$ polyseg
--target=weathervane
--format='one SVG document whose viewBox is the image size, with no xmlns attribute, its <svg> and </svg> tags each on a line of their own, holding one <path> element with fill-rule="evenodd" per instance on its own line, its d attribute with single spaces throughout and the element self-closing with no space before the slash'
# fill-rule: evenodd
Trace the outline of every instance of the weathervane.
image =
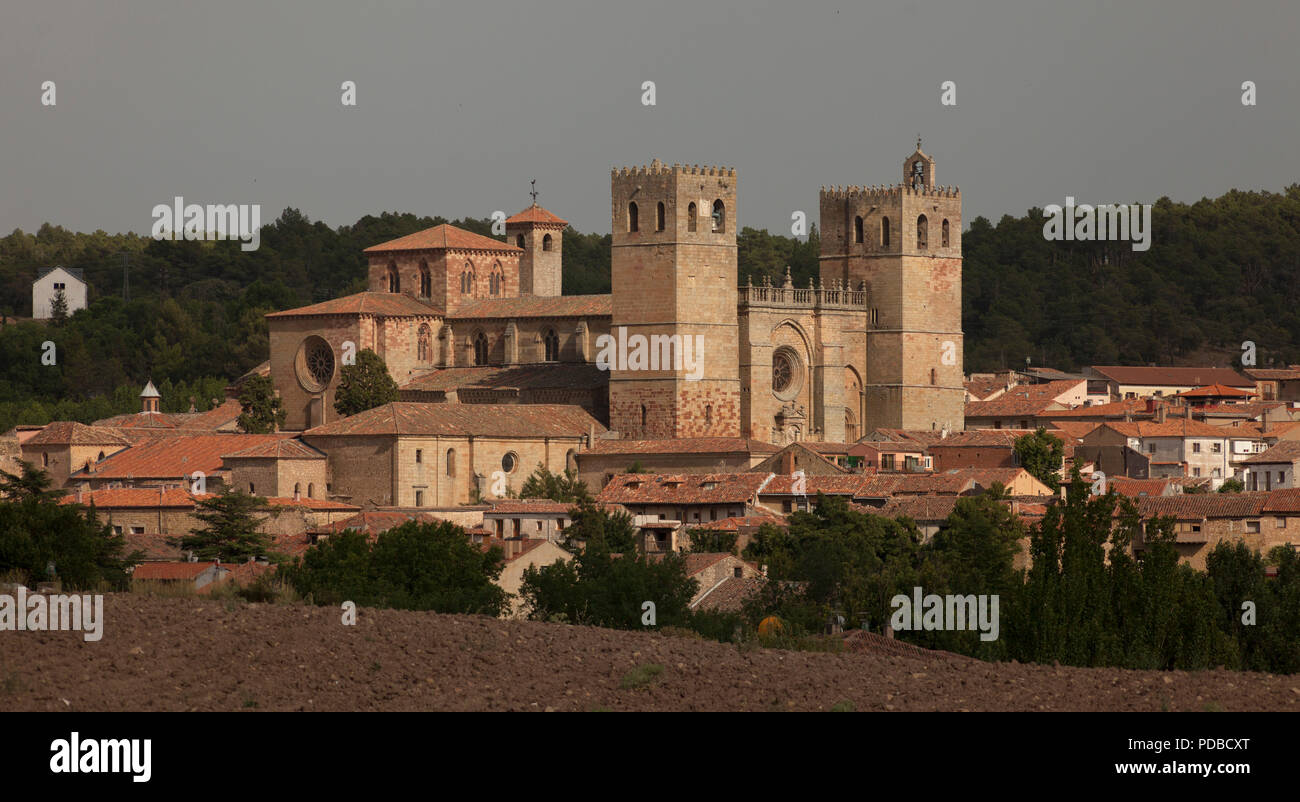
<svg viewBox="0 0 1300 802">
<path fill-rule="evenodd" d="M 919 151 L 921 150 L 921 143 L 922 145 L 921 135 L 918 133 L 916 149 Z"/>
<path fill-rule="evenodd" d="M 530 181 L 532 188 L 530 193 L 534 207 L 536 204 L 536 200 L 538 193 L 535 188 L 536 180 L 534 179 Z"/>
</svg>

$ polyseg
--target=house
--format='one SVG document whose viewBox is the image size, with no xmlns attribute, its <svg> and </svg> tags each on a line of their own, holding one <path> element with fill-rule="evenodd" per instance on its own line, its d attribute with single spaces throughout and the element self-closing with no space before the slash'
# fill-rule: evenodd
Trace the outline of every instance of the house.
<svg viewBox="0 0 1300 802">
<path fill-rule="evenodd" d="M 685 555 L 687 577 L 698 582 L 698 589 L 689 606 L 693 609 L 699 607 L 710 594 L 716 591 L 728 580 L 761 580 L 766 577 L 758 565 L 744 560 L 730 553 L 689 553 Z"/>
<path fill-rule="evenodd" d="M 286 433 L 273 434 L 187 434 L 143 439 L 135 445 L 106 454 L 105 458 L 82 467 L 68 477 L 68 484 L 94 490 L 116 487 L 192 486 L 195 481 L 202 479 L 201 489 L 218 493 L 227 483 L 230 472 L 223 467 L 223 456 L 294 436 Z M 251 494 L 267 495 L 267 489 L 252 481 L 239 489 Z"/>
<path fill-rule="evenodd" d="M 67 484 L 70 476 L 80 471 L 89 472 L 109 457 L 130 448 L 132 442 L 115 429 L 69 421 L 56 421 L 25 438 L 19 437 L 19 448 L 22 459 L 47 472 L 50 476 L 52 488 L 61 488 Z"/>
<path fill-rule="evenodd" d="M 1229 440 L 1222 428 L 1185 418 L 1144 422 L 1106 422 L 1082 438 L 1076 452 L 1093 461 L 1098 469 L 1108 476 L 1124 475 L 1134 478 L 1159 478 L 1172 476 L 1205 477 L 1210 479 L 1211 489 L 1217 489 L 1232 473 L 1229 457 Z"/>
<path fill-rule="evenodd" d="M 87 286 L 82 269 L 57 266 L 41 270 L 32 285 L 32 318 L 37 319 L 48 319 L 53 317 L 52 306 L 57 295 L 62 291 L 67 307 L 66 313 L 70 316 L 76 311 L 87 308 Z"/>
<path fill-rule="evenodd" d="M 1296 479 L 1297 465 L 1300 465 L 1300 441 L 1289 440 L 1279 442 L 1267 450 L 1243 460 L 1242 463 L 1245 473 L 1242 481 L 1247 491 L 1264 491 L 1300 487 Z"/>
<path fill-rule="evenodd" d="M 231 567 L 222 565 L 218 562 L 146 562 L 135 566 L 131 573 L 133 581 L 139 585 L 174 585 L 186 587 L 198 591 L 222 581 L 231 574 Z"/>
<path fill-rule="evenodd" d="M 1035 420 L 1051 412 L 1065 410 L 1084 404 L 1087 398 L 1087 381 L 1082 379 L 1069 379 L 1036 384 L 1019 385 L 1009 388 L 992 399 L 967 402 L 965 409 L 965 429 L 1001 428 L 1034 429 Z"/>
<path fill-rule="evenodd" d="M 1255 381 L 1257 395 L 1264 401 L 1276 400 L 1290 402 L 1300 401 L 1300 365 L 1290 365 L 1285 369 L 1267 368 L 1252 368 L 1241 371 L 1247 376 Z"/>
<path fill-rule="evenodd" d="M 500 573 L 494 582 L 511 596 L 508 616 L 514 618 L 524 618 L 529 611 L 524 600 L 519 597 L 524 572 L 530 568 L 540 568 L 558 562 L 572 559 L 572 555 L 550 540 L 534 538 L 501 538 L 486 536 L 471 535 L 472 541 L 485 551 L 494 547 L 501 548 L 504 558 L 504 564 Z"/>
<path fill-rule="evenodd" d="M 1280 497 L 1269 502 L 1272 494 L 1245 492 L 1241 493 L 1206 493 L 1137 498 L 1136 503 L 1141 518 L 1169 517 L 1173 519 L 1179 558 L 1198 570 L 1205 570 L 1207 554 L 1220 542 L 1242 542 L 1248 547 L 1265 553 L 1274 546 L 1296 540 L 1294 533 L 1300 524 L 1300 507 L 1295 496 Z M 1134 553 L 1141 553 L 1145 548 L 1144 538 L 1139 536 L 1133 544 Z"/>
<path fill-rule="evenodd" d="M 897 472 L 927 472 L 933 470 L 934 463 L 925 446 L 916 441 L 909 440 L 905 442 L 879 441 L 863 441 L 855 444 L 850 448 L 849 453 L 863 471 L 888 473 Z"/>
<path fill-rule="evenodd" d="M 1217 383 L 1177 393 L 1176 396 L 1191 406 L 1201 407 L 1215 405 L 1244 403 L 1255 399 L 1257 393 L 1253 390 L 1245 390 Z"/>
<path fill-rule="evenodd" d="M 689 525 L 696 525 L 749 514 L 757 504 L 760 490 L 770 481 L 781 478 L 790 483 L 791 478 L 759 473 L 714 473 L 702 474 L 685 473 L 681 474 L 621 474 L 614 476 L 596 497 L 599 502 L 621 505 L 634 515 L 643 515 L 666 521 L 674 521 Z M 808 477 L 809 484 L 820 479 L 832 479 L 837 477 Z M 861 479 L 845 475 L 845 479 Z"/>
<path fill-rule="evenodd" d="M 1256 382 L 1229 368 L 1192 367 L 1091 366 L 1083 371 L 1088 378 L 1104 382 L 1110 399 L 1130 399 L 1174 396 L 1180 393 L 1215 384 L 1238 390 L 1255 391 Z"/>
<path fill-rule="evenodd" d="M 789 475 L 799 471 L 806 475 L 841 475 L 847 472 L 846 467 L 857 467 L 859 461 L 849 455 L 854 453 L 846 444 L 815 443 L 811 442 L 794 442 L 783 447 L 776 453 L 753 466 L 747 471 L 758 473 L 779 473 Z M 842 454 L 837 446 L 844 448 Z"/>
<path fill-rule="evenodd" d="M 596 438 L 576 456 L 578 476 L 594 491 L 604 487 L 615 475 L 625 473 L 635 465 L 649 473 L 700 474 L 747 471 L 778 452 L 779 448 L 773 444 L 745 438 L 727 437 L 699 437 L 693 438 L 642 440 Z"/>
</svg>

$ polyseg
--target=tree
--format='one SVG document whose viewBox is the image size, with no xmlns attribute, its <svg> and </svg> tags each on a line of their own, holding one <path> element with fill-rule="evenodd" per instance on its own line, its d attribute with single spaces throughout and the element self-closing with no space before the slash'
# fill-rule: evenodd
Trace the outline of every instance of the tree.
<svg viewBox="0 0 1300 802">
<path fill-rule="evenodd" d="M 256 375 L 250 378 L 244 383 L 238 398 L 242 411 L 236 422 L 245 433 L 260 434 L 274 433 L 285 423 L 286 415 L 281 400 L 275 392 L 273 383 L 269 376 Z"/>
<path fill-rule="evenodd" d="M 686 576 L 685 557 L 672 551 L 654 559 L 631 551 L 615 556 L 598 541 L 592 541 L 569 561 L 562 560 L 539 568 L 531 566 L 524 571 L 520 593 L 530 618 L 537 620 L 563 620 L 569 623 L 627 629 L 642 629 L 643 603 L 648 600 L 655 604 L 656 626 L 686 626 L 691 618 L 689 602 L 699 590 L 699 582 Z"/>
<path fill-rule="evenodd" d="M 564 531 L 563 547 L 571 551 L 590 548 L 602 549 L 614 553 L 633 553 L 637 552 L 636 529 L 629 514 L 621 511 L 610 512 L 588 499 L 570 510 L 571 523 Z"/>
<path fill-rule="evenodd" d="M 244 562 L 251 558 L 282 559 L 271 550 L 272 541 L 268 535 L 260 531 L 261 521 L 254 513 L 268 509 L 266 499 L 258 496 L 245 494 L 241 490 L 226 488 L 222 493 L 196 499 L 196 510 L 193 516 L 204 525 L 191 530 L 191 534 L 180 538 L 172 538 L 169 542 L 195 554 L 199 560 L 217 560 L 234 563 Z"/>
<path fill-rule="evenodd" d="M 50 316 L 53 324 L 60 327 L 67 320 L 68 314 L 68 304 L 64 288 L 60 287 L 56 291 L 51 301 Z"/>
<path fill-rule="evenodd" d="M 1036 431 L 1023 435 L 1015 440 L 1013 448 L 1019 465 L 1036 478 L 1051 488 L 1055 489 L 1060 480 L 1059 471 L 1062 465 L 1064 456 L 1064 442 L 1058 437 L 1047 432 L 1045 427 L 1039 427 Z"/>
<path fill-rule="evenodd" d="M 519 498 L 528 499 L 548 499 L 552 501 L 574 503 L 580 505 L 590 500 L 591 496 L 585 483 L 578 479 L 575 472 L 566 469 L 563 474 L 553 474 L 539 463 L 536 470 L 526 479 L 519 492 Z"/>
<path fill-rule="evenodd" d="M 726 531 L 703 528 L 697 528 L 689 531 L 690 551 L 696 553 L 737 553 L 738 532 Z"/>
<path fill-rule="evenodd" d="M 363 349 L 356 356 L 356 364 L 343 366 L 340 381 L 335 393 L 334 409 L 341 415 L 350 416 L 389 403 L 397 401 L 399 397 L 398 386 L 389 373 L 384 360 L 371 349 Z"/>
<path fill-rule="evenodd" d="M 1230 478 L 1225 480 L 1218 490 L 1219 493 L 1239 493 L 1245 490 L 1244 484 L 1241 480 L 1234 478 Z"/>
</svg>

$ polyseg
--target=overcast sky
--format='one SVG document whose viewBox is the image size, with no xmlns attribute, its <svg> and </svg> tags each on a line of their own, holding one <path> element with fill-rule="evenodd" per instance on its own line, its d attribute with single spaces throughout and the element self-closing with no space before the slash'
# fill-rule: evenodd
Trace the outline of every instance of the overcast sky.
<svg viewBox="0 0 1300 802">
<path fill-rule="evenodd" d="M 302 2 L 41 2 L 8 4 L 0 28 L 0 231 L 33 230 L 46 220 L 78 231 L 150 231 L 152 207 L 180 195 L 192 203 L 260 203 L 265 224 L 290 205 L 335 227 L 386 210 L 452 217 L 514 213 L 528 204 L 529 179 L 537 179 L 541 203 L 583 231 L 609 232 L 609 169 L 652 161 L 727 165 L 739 170 L 739 224 L 788 233 L 793 209 L 815 218 L 820 185 L 895 183 L 919 133 L 937 164 L 937 182 L 962 187 L 966 223 L 1076 198 L 1089 203 L 1195 200 L 1235 188 L 1278 190 L 1300 179 L 1300 2 L 989 2 L 966 0 L 882 5 L 864 2 L 538 2 L 441 4 L 346 0 Z M 941 83 L 956 81 L 956 107 L 941 106 Z M 341 83 L 356 81 L 357 106 L 341 105 Z M 1258 106 L 1243 107 L 1241 84 L 1257 84 Z M 43 81 L 56 82 L 57 106 L 41 105 Z M 656 106 L 642 106 L 642 82 L 656 82 Z"/>
</svg>

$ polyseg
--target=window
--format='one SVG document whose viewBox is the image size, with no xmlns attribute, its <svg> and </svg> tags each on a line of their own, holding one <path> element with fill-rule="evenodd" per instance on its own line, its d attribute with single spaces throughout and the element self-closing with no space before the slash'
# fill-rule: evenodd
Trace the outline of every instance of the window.
<svg viewBox="0 0 1300 802">
<path fill-rule="evenodd" d="M 1258 520 L 1246 522 L 1246 533 L 1259 533 L 1261 522 Z"/>
<path fill-rule="evenodd" d="M 1147 444 L 1147 452 L 1150 454 L 1154 454 L 1156 450 L 1156 445 L 1153 441 Z"/>
<path fill-rule="evenodd" d="M 733 576 L 736 578 L 742 578 L 743 569 L 740 567 L 735 567 L 733 570 Z"/>
<path fill-rule="evenodd" d="M 641 425 L 643 428 L 647 425 L 648 415 L 647 407 L 643 404 L 640 408 L 641 416 Z"/>
<path fill-rule="evenodd" d="M 388 290 L 391 294 L 400 292 L 400 277 L 395 263 L 390 262 L 387 269 L 387 276 Z"/>
<path fill-rule="evenodd" d="M 250 482 L 249 485 L 249 493 L 251 494 L 255 494 L 255 488 L 254 483 Z"/>
<path fill-rule="evenodd" d="M 516 237 L 516 246 L 521 249 L 525 248 L 525 238 L 524 234 L 517 234 Z"/>
<path fill-rule="evenodd" d="M 854 229 L 854 243 L 863 243 L 864 239 L 864 222 L 862 216 L 858 216 L 855 218 Z"/>
<path fill-rule="evenodd" d="M 49 455 L 48 452 L 42 452 L 42 463 L 43 467 L 48 467 L 50 463 Z"/>
<path fill-rule="evenodd" d="M 474 339 L 475 364 L 480 366 L 488 364 L 488 341 L 484 332 L 479 332 Z"/>
<path fill-rule="evenodd" d="M 294 497 L 296 498 L 300 497 L 301 493 L 301 488 L 300 483 L 295 483 L 294 490 Z"/>
<path fill-rule="evenodd" d="M 1201 475 L 1201 469 L 1200 467 L 1197 467 L 1193 468 L 1193 476 L 1196 477 L 1200 477 Z"/>
<path fill-rule="evenodd" d="M 1192 444 L 1192 449 L 1193 453 L 1201 453 L 1201 443 L 1197 442 Z"/>
<path fill-rule="evenodd" d="M 144 534 L 145 530 L 143 526 L 130 526 L 130 534 Z"/>
<path fill-rule="evenodd" d="M 884 249 L 890 247 L 890 223 L 888 217 L 883 217 L 881 223 L 881 245 Z"/>
<path fill-rule="evenodd" d="M 422 490 L 415 490 L 415 506 L 420 507 L 424 506 L 424 494 Z"/>
<path fill-rule="evenodd" d="M 496 272 L 490 273 L 489 282 L 489 291 L 491 295 L 498 295 L 500 291 L 500 277 Z"/>
<path fill-rule="evenodd" d="M 932 386 L 937 384 L 937 370 L 934 368 L 930 368 L 930 383 Z"/>
<path fill-rule="evenodd" d="M 696 203 L 692 202 L 688 205 L 688 232 L 697 232 L 697 207 Z"/>
<path fill-rule="evenodd" d="M 415 462 L 418 464 L 422 464 L 422 449 L 416 449 L 415 454 Z"/>
<path fill-rule="evenodd" d="M 432 280 L 430 271 L 426 260 L 421 260 L 419 271 L 420 283 L 420 296 L 424 298 L 429 298 L 432 294 Z"/>
<path fill-rule="evenodd" d="M 1222 449 L 1222 444 L 1217 442 L 1211 444 L 1211 453 L 1221 453 Z"/>
<path fill-rule="evenodd" d="M 427 324 L 421 324 L 418 330 L 417 341 L 417 357 L 420 362 L 428 362 L 432 360 L 431 329 Z"/>
<path fill-rule="evenodd" d="M 705 421 L 706 425 L 710 425 L 712 422 L 712 415 L 713 409 L 711 404 L 707 404 L 705 410 Z"/>
<path fill-rule="evenodd" d="M 630 202 L 628 209 L 628 232 L 639 232 L 639 220 L 638 205 L 634 202 Z"/>
<path fill-rule="evenodd" d="M 548 252 L 552 250 L 553 244 L 553 240 L 552 235 L 548 233 L 544 235 L 543 240 L 543 245 L 542 250 Z"/>
<path fill-rule="evenodd" d="M 517 454 L 513 452 L 507 452 L 502 458 L 501 463 L 502 469 L 507 473 L 512 473 L 517 466 L 518 460 Z"/>
<path fill-rule="evenodd" d="M 555 362 L 559 360 L 560 348 L 560 343 L 558 335 L 554 329 L 548 329 L 544 335 L 543 339 L 544 343 L 544 360 L 548 362 Z"/>
<path fill-rule="evenodd" d="M 713 218 L 712 231 L 715 233 L 721 233 L 725 232 L 725 207 L 722 201 L 719 199 L 714 201 L 712 208 L 712 220 Z"/>
<path fill-rule="evenodd" d="M 96 461 L 101 461 L 105 459 L 105 453 L 102 451 L 100 451 L 97 456 Z"/>
<path fill-rule="evenodd" d="M 656 218 L 656 231 L 665 231 L 665 214 L 666 208 L 664 202 L 659 202 L 657 205 Z"/>
<path fill-rule="evenodd" d="M 1287 519 L 1284 517 L 1277 517 L 1275 520 L 1275 527 L 1281 529 L 1285 529 L 1287 525 Z"/>
<path fill-rule="evenodd" d="M 455 477 L 456 467 L 455 462 L 456 458 L 456 454 L 454 449 L 448 449 L 445 456 L 445 471 L 447 477 Z"/>
<path fill-rule="evenodd" d="M 793 504 L 791 500 L 783 500 L 782 505 L 782 509 L 783 513 L 789 513 L 793 511 Z"/>
<path fill-rule="evenodd" d="M 948 219 L 943 219 L 941 226 L 941 246 L 945 248 L 950 247 L 950 237 L 949 233 L 950 229 L 950 225 Z"/>
<path fill-rule="evenodd" d="M 917 248 L 924 251 L 927 247 L 928 229 L 928 222 L 925 215 L 919 215 L 917 222 Z"/>
<path fill-rule="evenodd" d="M 115 534 L 119 535 L 123 534 L 123 527 L 118 525 L 114 525 L 113 530 Z"/>
<path fill-rule="evenodd" d="M 309 483 L 307 492 L 308 498 L 314 498 L 314 483 Z"/>
</svg>

